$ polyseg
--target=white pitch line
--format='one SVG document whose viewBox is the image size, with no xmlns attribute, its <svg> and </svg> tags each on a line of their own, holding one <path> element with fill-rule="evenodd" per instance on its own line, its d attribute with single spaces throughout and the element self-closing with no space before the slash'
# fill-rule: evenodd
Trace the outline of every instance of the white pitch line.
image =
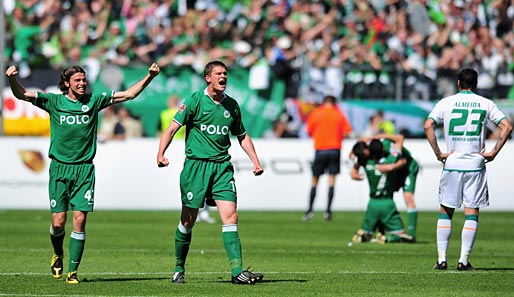
<svg viewBox="0 0 514 297">
<path fill-rule="evenodd" d="M 112 295 L 72 295 L 66 294 L 66 295 L 46 294 L 35 294 L 31 293 L 23 294 L 6 294 L 0 293 L 0 296 L 17 296 L 38 297 L 59 297 L 63 296 L 70 297 L 112 297 Z M 125 297 L 158 297 L 156 296 L 147 296 L 149 295 L 139 296 L 136 295 L 132 296 L 122 296 Z M 171 296 L 184 296 L 182 295 L 168 295 Z"/>
<path fill-rule="evenodd" d="M 353 250 L 349 250 L 345 246 L 346 250 L 317 249 L 308 251 L 299 251 L 296 253 L 303 254 L 344 254 L 342 253 L 384 254 L 388 255 L 393 254 L 398 254 L 402 255 L 411 254 L 429 254 L 425 252 L 423 253 L 416 252 L 396 251 L 380 251 L 376 250 L 372 251 L 366 250 L 357 251 Z M 95 252 L 110 253 L 128 252 L 129 253 L 138 253 L 142 252 L 149 253 L 153 253 L 160 252 L 169 253 L 172 251 L 160 249 L 95 249 Z M 248 252 L 255 253 L 261 253 L 288 254 L 293 254 L 296 252 L 289 250 L 275 250 L 271 251 L 267 250 L 247 249 L 247 254 Z M 223 249 L 190 249 L 189 251 L 193 253 L 224 253 L 227 252 Z M 22 251 L 31 252 L 45 252 L 49 249 L 25 249 Z M 11 252 L 19 252 L 19 249 L 1 249 L 0 247 L 0 252 L 10 253 Z"/>
<path fill-rule="evenodd" d="M 261 271 L 265 274 L 276 274 L 278 275 L 283 274 L 290 275 L 313 274 L 370 274 L 422 274 L 445 273 L 461 273 L 463 272 L 450 270 L 444 272 L 436 271 L 428 268 L 426 271 L 420 271 L 416 272 L 410 271 L 341 271 Z M 139 275 L 160 275 L 171 276 L 172 272 L 88 272 L 80 274 L 83 276 L 96 276 L 107 275 L 114 276 L 118 275 L 122 276 Z M 49 275 L 48 273 L 38 272 L 1 272 L 0 276 L 42 276 Z M 217 271 L 215 272 L 188 272 L 187 275 L 202 275 L 225 274 L 231 273 L 228 271 Z M 482 270 L 478 269 L 471 273 L 490 273 L 491 271 L 486 269 Z M 502 270 L 500 274 L 514 274 L 514 271 L 510 270 Z"/>
<path fill-rule="evenodd" d="M 356 250 L 352 247 L 348 247 L 344 246 L 336 249 L 315 249 L 307 251 L 303 250 L 296 252 L 299 254 L 358 254 L 383 255 L 433 255 L 432 252 L 413 251 L 373 250 Z M 157 253 L 161 252 L 167 254 L 172 252 L 171 250 L 157 249 L 95 249 L 96 252 L 109 253 L 117 253 L 121 252 L 134 253 L 138 253 L 142 252 L 149 253 Z M 255 254 L 259 253 L 274 254 L 286 254 L 290 255 L 295 253 L 295 251 L 289 250 L 272 250 L 272 251 L 260 249 L 246 249 L 246 253 L 250 253 Z M 225 253 L 225 249 L 191 249 L 189 253 Z M 495 253 L 494 258 L 511 258 L 513 255 L 507 252 L 505 253 Z M 0 253 L 4 253 L 19 252 L 19 249 L 0 248 Z M 49 249 L 24 249 L 21 251 L 34 252 L 47 252 Z M 475 257 L 476 253 L 474 253 Z"/>
</svg>

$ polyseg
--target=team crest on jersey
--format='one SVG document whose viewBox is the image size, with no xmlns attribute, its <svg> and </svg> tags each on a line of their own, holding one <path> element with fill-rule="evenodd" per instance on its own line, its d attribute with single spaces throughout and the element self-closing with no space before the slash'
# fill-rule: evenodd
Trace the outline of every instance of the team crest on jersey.
<svg viewBox="0 0 514 297">
<path fill-rule="evenodd" d="M 224 113 L 224 117 L 226 118 L 230 118 L 230 112 L 227 110 L 225 110 Z"/>
<path fill-rule="evenodd" d="M 82 105 L 81 111 L 82 110 L 84 112 L 85 112 L 89 111 L 89 107 L 86 105 Z"/>
<path fill-rule="evenodd" d="M 186 108 L 186 105 L 185 104 L 181 104 L 181 105 L 178 111 L 179 115 L 180 113 L 181 115 Z"/>
</svg>

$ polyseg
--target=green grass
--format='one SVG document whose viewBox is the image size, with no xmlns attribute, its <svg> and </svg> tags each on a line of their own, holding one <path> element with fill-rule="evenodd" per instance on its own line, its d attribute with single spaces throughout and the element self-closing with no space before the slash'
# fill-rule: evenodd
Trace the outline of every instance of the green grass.
<svg viewBox="0 0 514 297">
<path fill-rule="evenodd" d="M 54 280 L 50 275 L 49 264 L 52 253 L 49 237 L 50 215 L 48 211 L 0 211 L 0 296 L 296 296 L 512 296 L 514 289 L 514 212 L 482 212 L 475 246 L 470 260 L 477 269 L 471 272 L 460 272 L 455 269 L 460 251 L 460 234 L 463 218 L 462 212 L 456 213 L 448 257 L 449 271 L 436 271 L 432 269 L 437 257 L 435 239 L 436 213 L 422 212 L 419 217 L 417 244 L 361 244 L 347 245 L 355 231 L 360 227 L 362 212 L 335 212 L 331 222 L 324 222 L 317 212 L 314 221 L 306 223 L 300 221 L 301 212 L 240 212 L 239 231 L 243 247 L 244 265 L 265 274 L 264 282 L 253 286 L 237 286 L 229 283 L 229 266 L 221 241 L 221 224 L 198 223 L 195 227 L 186 269 L 186 285 L 170 283 L 174 249 L 173 237 L 179 216 L 177 211 L 96 211 L 88 216 L 86 249 L 79 271 L 82 283 L 76 286 L 66 285 L 64 279 Z M 65 253 L 72 224 L 68 221 Z"/>
</svg>

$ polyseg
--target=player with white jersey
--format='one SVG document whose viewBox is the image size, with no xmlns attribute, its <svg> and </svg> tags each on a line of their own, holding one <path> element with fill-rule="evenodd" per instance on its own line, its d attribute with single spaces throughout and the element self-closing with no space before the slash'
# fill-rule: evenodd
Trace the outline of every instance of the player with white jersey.
<svg viewBox="0 0 514 297">
<path fill-rule="evenodd" d="M 451 222 L 455 209 L 464 206 L 465 221 L 462 232 L 461 254 L 457 266 L 457 270 L 474 270 L 468 259 L 475 240 L 478 224 L 479 208 L 489 206 L 488 190 L 485 164 L 493 160 L 506 142 L 512 130 L 511 124 L 493 101 L 478 95 L 473 92 L 477 85 L 478 74 L 475 70 L 467 68 L 460 71 L 458 78 L 459 93 L 445 98 L 439 101 L 429 115 L 424 127 L 427 138 L 438 160 L 444 164 L 439 186 L 439 193 L 440 213 L 437 225 L 438 260 L 434 269 L 443 270 L 447 269 L 446 253 L 451 232 Z M 500 130 L 496 143 L 490 151 L 486 152 L 485 142 L 486 138 L 486 125 L 488 121 L 493 122 Z M 443 124 L 447 149 L 446 153 L 441 152 L 434 129 L 437 124 Z"/>
</svg>

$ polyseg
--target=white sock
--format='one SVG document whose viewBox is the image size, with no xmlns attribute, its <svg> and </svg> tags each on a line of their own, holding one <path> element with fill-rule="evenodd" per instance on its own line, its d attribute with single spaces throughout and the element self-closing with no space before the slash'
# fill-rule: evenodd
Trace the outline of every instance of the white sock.
<svg viewBox="0 0 514 297">
<path fill-rule="evenodd" d="M 462 231 L 462 235 L 461 253 L 459 261 L 465 265 L 469 264 L 468 263 L 468 259 L 475 241 L 478 224 L 478 222 L 474 220 L 465 220 L 464 225 Z"/>
<path fill-rule="evenodd" d="M 452 225 L 451 220 L 447 219 L 443 219 L 439 218 L 437 224 L 437 234 L 436 232 L 437 237 L 438 259 L 438 263 L 440 263 L 444 261 L 448 261 L 446 259 L 446 253 L 448 246 L 449 240 L 451 233 L 452 229 Z"/>
<path fill-rule="evenodd" d="M 50 234 L 55 237 L 58 237 L 63 235 L 64 233 L 65 235 L 65 230 L 64 227 L 60 233 L 56 233 L 53 228 L 51 224 L 50 226 Z"/>
<path fill-rule="evenodd" d="M 189 228 L 185 227 L 179 220 L 178 229 L 182 234 L 188 234 L 192 232 L 192 227 Z"/>
<path fill-rule="evenodd" d="M 237 232 L 238 230 L 238 225 L 236 224 L 228 224 L 226 225 L 222 225 L 222 232 Z"/>
</svg>

